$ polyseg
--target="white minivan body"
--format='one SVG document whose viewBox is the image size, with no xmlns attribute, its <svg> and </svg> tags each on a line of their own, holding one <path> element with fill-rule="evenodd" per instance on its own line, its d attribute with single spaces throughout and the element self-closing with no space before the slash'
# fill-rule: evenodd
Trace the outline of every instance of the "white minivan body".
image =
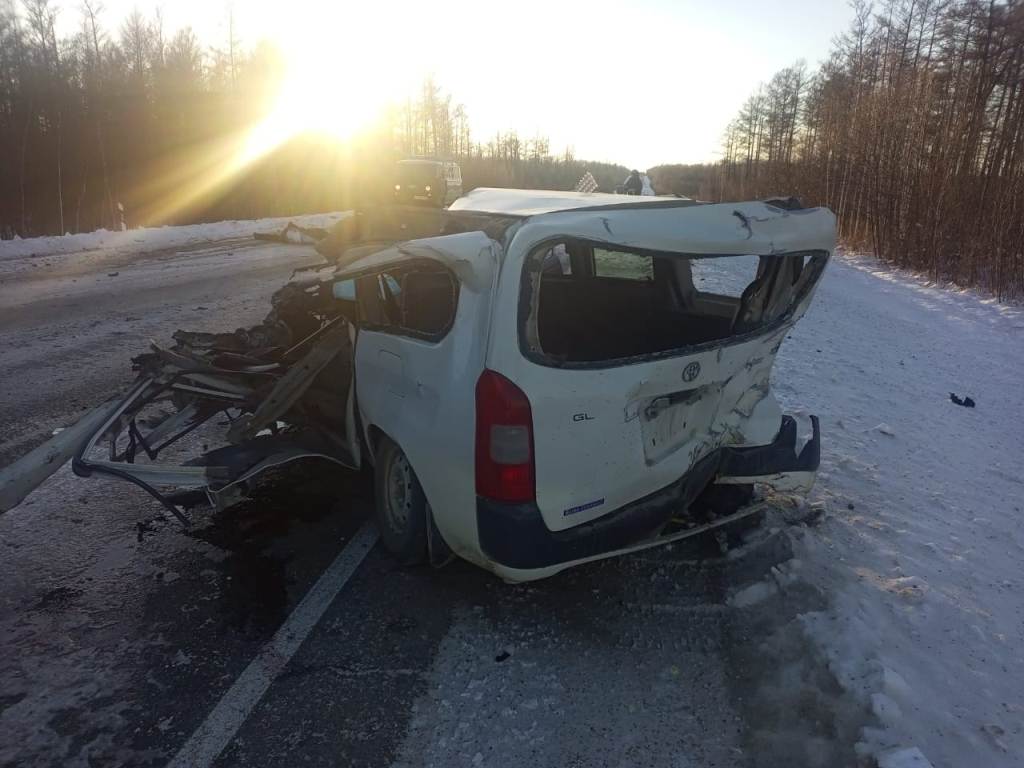
<svg viewBox="0 0 1024 768">
<path fill-rule="evenodd" d="M 355 346 L 355 400 L 371 456 L 382 437 L 400 446 L 423 490 L 434 530 L 453 553 L 513 581 L 542 578 L 575 564 L 660 542 L 666 523 L 710 483 L 764 483 L 785 490 L 808 488 L 817 467 L 817 422 L 810 447 L 796 453 L 795 423 L 787 423 L 768 385 L 772 364 L 787 331 L 805 312 L 835 240 L 835 217 L 827 209 L 789 210 L 764 202 L 696 206 L 670 197 L 643 201 L 611 195 L 479 189 L 458 200 L 452 209 L 515 217 L 499 241 L 478 230 L 403 243 L 356 260 L 338 273 L 338 281 L 387 272 L 409 261 L 434 260 L 458 283 L 454 315 L 438 338 L 418 338 L 394 327 L 361 326 Z M 613 334 L 616 326 L 643 336 L 643 323 L 617 313 L 614 301 L 580 299 L 587 284 L 605 280 L 609 297 L 653 290 L 663 275 L 670 274 L 677 300 L 701 307 L 722 330 L 739 320 L 741 298 L 729 301 L 676 280 L 674 265 L 722 256 L 785 265 L 774 274 L 775 283 L 789 283 L 778 297 L 749 289 L 747 305 L 759 302 L 772 317 L 746 331 L 669 336 L 661 346 L 632 351 L 630 337 L 602 352 L 600 339 L 581 340 L 593 315 L 592 335 Z M 481 387 L 490 376 L 521 398 L 528 424 L 486 424 L 493 433 L 481 436 Z M 481 488 L 481 468 L 490 450 L 508 455 L 513 490 Z M 545 291 L 564 308 L 576 301 L 568 339 L 556 339 L 557 307 L 544 302 Z M 637 275 L 601 275 L 601 258 L 619 272 L 632 257 Z M 571 286 L 573 267 L 582 272 L 588 253 L 595 273 L 578 277 L 580 289 Z M 573 354 L 572 346 L 597 353 Z"/>
<path fill-rule="evenodd" d="M 802 209 L 792 200 L 702 205 L 686 199 L 477 188 L 444 211 L 399 207 L 378 212 L 391 237 L 372 231 L 371 215 L 356 214 L 337 233 L 339 249 L 328 265 L 301 274 L 273 296 L 271 312 L 260 326 L 219 334 L 178 331 L 172 349 L 157 347 L 133 359 L 139 378 L 124 398 L 111 401 L 0 475 L 0 508 L 10 508 L 69 457 L 76 474 L 110 476 L 134 482 L 187 522 L 179 506 L 206 502 L 222 508 L 251 492 L 260 473 L 315 456 L 355 469 L 371 463 L 374 469 L 377 520 L 385 546 L 401 561 L 443 563 L 455 554 L 514 582 L 545 577 L 573 565 L 675 540 L 732 519 L 709 510 L 715 496 L 748 500 L 755 483 L 788 492 L 809 489 L 819 464 L 821 439 L 815 416 L 806 430 L 782 412 L 769 386 L 775 356 L 793 324 L 806 312 L 835 244 L 835 217 L 825 208 Z M 158 455 L 191 439 L 206 452 L 176 466 L 157 463 Z M 204 428 L 215 423 L 227 413 L 226 444 L 208 451 Z"/>
</svg>

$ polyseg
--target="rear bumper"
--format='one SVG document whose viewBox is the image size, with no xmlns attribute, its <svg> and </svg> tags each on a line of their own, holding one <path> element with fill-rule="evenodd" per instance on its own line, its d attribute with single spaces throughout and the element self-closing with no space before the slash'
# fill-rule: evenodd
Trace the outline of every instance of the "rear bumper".
<svg viewBox="0 0 1024 768">
<path fill-rule="evenodd" d="M 723 447 L 696 462 L 679 480 L 664 488 L 590 522 L 562 531 L 549 530 L 536 503 L 506 504 L 477 498 L 477 522 L 480 547 L 484 555 L 498 565 L 510 569 L 537 569 L 608 554 L 654 538 L 671 517 L 687 507 L 712 482 L 753 482 L 800 477 L 802 485 L 816 473 L 820 460 L 820 431 L 818 419 L 812 416 L 813 436 L 797 454 L 797 426 L 793 417 L 785 416 L 778 434 L 771 444 L 751 447 Z"/>
</svg>

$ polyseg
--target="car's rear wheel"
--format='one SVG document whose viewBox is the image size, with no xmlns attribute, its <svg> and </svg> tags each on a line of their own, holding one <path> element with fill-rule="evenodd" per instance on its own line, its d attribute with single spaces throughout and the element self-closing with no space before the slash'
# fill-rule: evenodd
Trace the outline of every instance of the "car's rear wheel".
<svg viewBox="0 0 1024 768">
<path fill-rule="evenodd" d="M 382 541 L 389 552 L 403 564 L 410 565 L 424 562 L 427 554 L 427 502 L 421 486 L 407 458 L 396 443 L 382 436 L 377 449 L 375 464 L 375 482 L 376 520 Z"/>
</svg>

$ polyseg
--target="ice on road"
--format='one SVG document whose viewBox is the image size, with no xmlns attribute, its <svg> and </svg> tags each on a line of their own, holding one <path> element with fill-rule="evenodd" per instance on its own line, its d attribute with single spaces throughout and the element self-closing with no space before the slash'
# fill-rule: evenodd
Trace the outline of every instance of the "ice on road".
<svg viewBox="0 0 1024 768">
<path fill-rule="evenodd" d="M 181 226 L 146 227 L 124 231 L 98 230 L 94 232 L 9 240 L 0 242 L 0 262 L 49 257 L 70 253 L 80 260 L 84 253 L 95 252 L 137 254 L 141 252 L 182 246 L 202 242 L 213 242 L 233 238 L 249 237 L 258 232 L 278 232 L 291 221 L 305 227 L 327 227 L 339 219 L 342 213 L 328 213 L 299 216 L 248 220 L 232 220 Z"/>
</svg>

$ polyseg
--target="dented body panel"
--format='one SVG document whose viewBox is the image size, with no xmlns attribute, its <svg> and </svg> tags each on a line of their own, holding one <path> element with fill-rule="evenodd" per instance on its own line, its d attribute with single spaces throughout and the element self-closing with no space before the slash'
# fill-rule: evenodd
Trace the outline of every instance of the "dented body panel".
<svg viewBox="0 0 1024 768">
<path fill-rule="evenodd" d="M 491 302 L 502 251 L 501 246 L 479 231 L 401 245 L 352 264 L 338 274 L 338 280 L 364 274 L 367 270 L 421 258 L 433 259 L 452 270 L 459 279 L 459 297 L 450 331 L 437 341 L 420 339 L 377 328 L 361 329 L 355 355 L 357 397 L 367 446 L 375 447 L 377 430 L 402 446 L 434 510 L 434 522 L 450 549 L 464 558 L 474 559 L 479 549 L 475 534 L 475 494 L 472 469 L 474 460 L 472 404 L 477 377 L 484 366 L 491 321 Z"/>
<path fill-rule="evenodd" d="M 571 367 L 539 365 L 522 353 L 531 333 L 495 332 L 487 365 L 509 377 L 527 393 L 534 407 L 536 449 L 537 505 L 549 531 L 564 531 L 587 524 L 672 484 L 708 456 L 724 446 L 753 446 L 771 443 L 780 430 L 782 412 L 768 385 L 775 356 L 789 328 L 804 314 L 812 299 L 820 270 L 797 288 L 798 300 L 767 327 L 730 338 L 642 358 Z M 516 278 L 531 279 L 524 265 L 530 253 L 544 243 L 568 237 L 644 252 L 699 257 L 726 255 L 778 256 L 795 251 L 821 254 L 821 269 L 835 242 L 834 216 L 825 209 L 791 212 L 758 203 L 556 213 L 527 221 L 516 234 L 503 269 L 495 317 L 516 317 L 535 296 L 525 298 Z"/>
</svg>

